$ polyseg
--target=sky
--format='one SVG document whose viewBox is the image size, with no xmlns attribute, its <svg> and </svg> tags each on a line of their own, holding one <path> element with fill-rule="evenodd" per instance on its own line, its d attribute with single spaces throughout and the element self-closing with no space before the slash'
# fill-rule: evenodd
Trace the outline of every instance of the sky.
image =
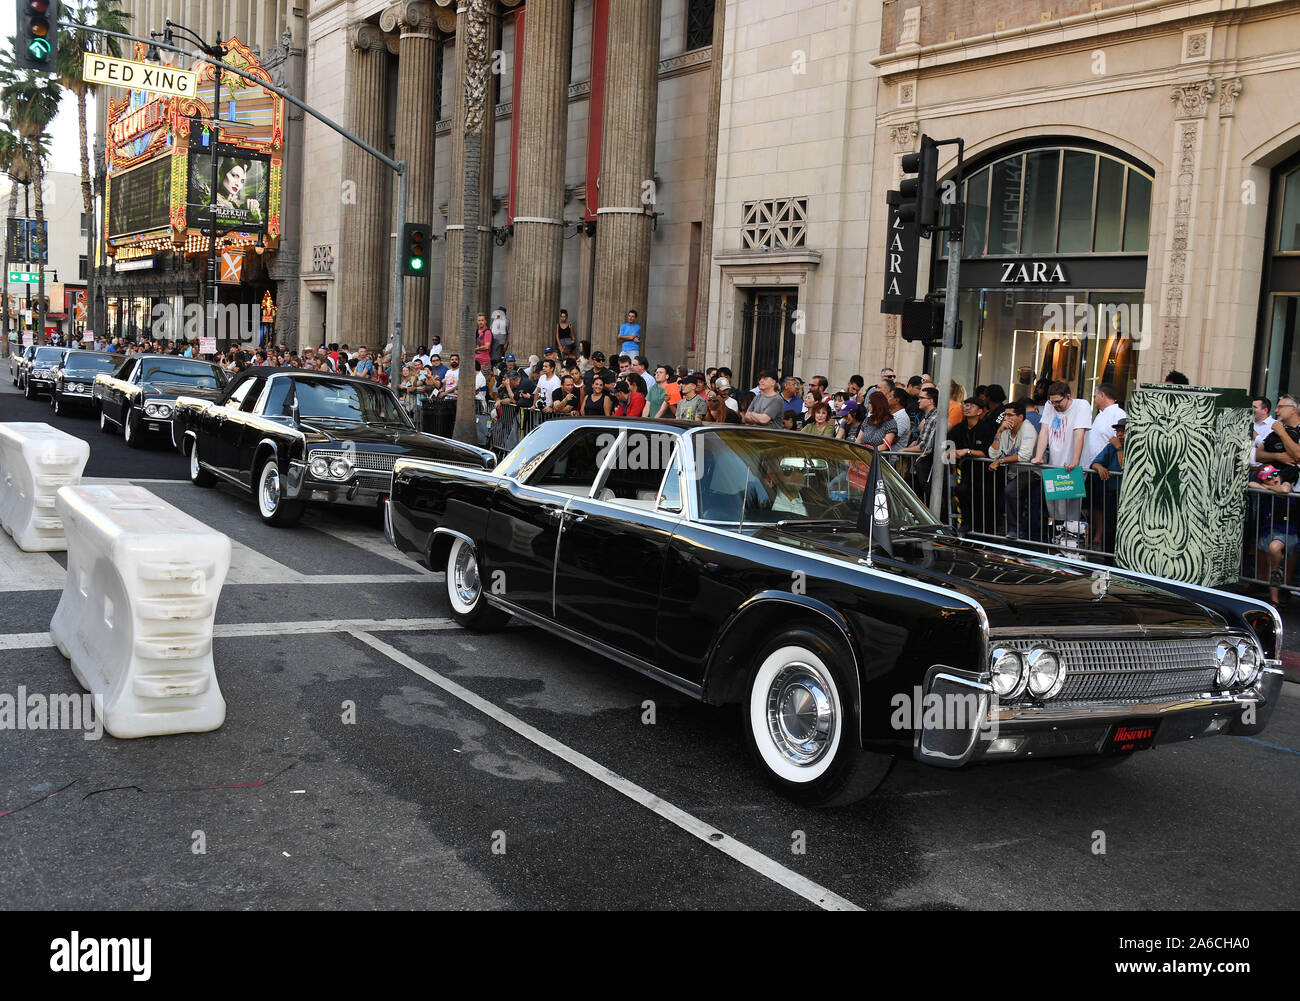
<svg viewBox="0 0 1300 1001">
<path fill-rule="evenodd" d="M 76 99 L 73 95 L 67 94 L 62 102 L 59 113 L 50 128 L 51 141 L 51 155 L 45 169 L 50 170 L 80 174 L 80 165 L 78 147 L 78 129 Z M 7 40 L 16 33 L 16 5 L 9 3 L 0 3 L 0 38 Z M 90 143 L 93 150 L 93 134 L 95 121 L 94 98 L 90 97 L 88 101 L 88 128 L 90 132 Z"/>
</svg>

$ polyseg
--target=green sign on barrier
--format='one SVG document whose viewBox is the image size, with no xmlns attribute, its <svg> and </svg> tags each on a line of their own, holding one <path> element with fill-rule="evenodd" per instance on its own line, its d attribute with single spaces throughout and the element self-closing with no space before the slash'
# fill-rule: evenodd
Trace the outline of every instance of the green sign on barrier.
<svg viewBox="0 0 1300 1001">
<path fill-rule="evenodd" d="M 1084 482 L 1084 472 L 1082 467 L 1077 466 L 1068 472 L 1059 467 L 1046 467 L 1043 471 L 1044 492 L 1048 500 L 1061 500 L 1084 497 L 1086 493 Z"/>
</svg>

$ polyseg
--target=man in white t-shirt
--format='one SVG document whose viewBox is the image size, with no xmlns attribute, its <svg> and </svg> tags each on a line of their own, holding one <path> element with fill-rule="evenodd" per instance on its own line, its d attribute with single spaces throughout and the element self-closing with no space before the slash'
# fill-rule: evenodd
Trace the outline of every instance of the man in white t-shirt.
<svg viewBox="0 0 1300 1001">
<path fill-rule="evenodd" d="M 1051 464 L 1069 471 L 1081 464 L 1086 435 L 1091 423 L 1091 409 L 1085 401 L 1073 398 L 1069 386 L 1058 380 L 1050 385 L 1048 391 L 1049 407 L 1043 414 L 1040 432 L 1032 464 L 1043 465 L 1045 452 L 1049 455 Z M 1075 498 L 1047 501 L 1048 510 L 1058 534 L 1066 533 L 1076 539 L 1084 534 L 1080 519 L 1082 498 Z"/>
<path fill-rule="evenodd" d="M 449 360 L 449 366 L 447 371 L 443 377 L 443 396 L 454 397 L 456 394 L 460 372 L 460 356 L 454 353 Z"/>
<path fill-rule="evenodd" d="M 1097 455 L 1101 452 L 1115 435 L 1115 424 L 1128 416 L 1117 402 L 1114 386 L 1108 383 L 1102 383 L 1097 386 L 1094 396 L 1094 404 L 1098 412 L 1085 437 L 1085 444 L 1080 464 L 1086 469 L 1090 468 Z"/>
<path fill-rule="evenodd" d="M 537 381 L 537 390 L 535 398 L 543 405 L 550 403 L 555 391 L 561 388 L 561 380 L 556 371 L 556 363 L 549 355 L 542 363 L 542 375 Z"/>
</svg>

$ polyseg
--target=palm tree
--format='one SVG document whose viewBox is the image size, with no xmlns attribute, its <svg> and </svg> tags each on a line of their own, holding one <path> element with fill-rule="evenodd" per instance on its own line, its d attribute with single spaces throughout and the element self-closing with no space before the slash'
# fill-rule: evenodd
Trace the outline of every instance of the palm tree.
<svg viewBox="0 0 1300 1001">
<path fill-rule="evenodd" d="M 462 274 L 460 352 L 462 359 L 473 359 L 476 353 L 475 333 L 478 295 L 477 278 L 478 267 L 481 184 L 482 170 L 492 168 L 482 163 L 484 127 L 492 128 L 490 97 L 488 18 L 488 0 L 469 0 L 465 23 L 466 47 L 463 198 L 463 229 L 461 243 L 461 264 Z M 476 397 L 473 369 L 463 363 L 457 395 L 457 406 L 453 438 L 469 443 L 476 443 L 475 401 Z M 468 393 L 463 385 L 468 374 L 470 379 Z"/>
<path fill-rule="evenodd" d="M 59 34 L 58 73 L 62 86 L 77 96 L 81 182 L 84 212 L 91 221 L 87 228 L 87 248 L 88 276 L 87 303 L 92 302 L 96 240 L 98 236 L 94 222 L 94 198 L 88 139 L 87 97 L 99 90 L 99 85 L 87 82 L 83 75 L 84 55 L 88 52 L 106 53 L 116 57 L 122 55 L 119 39 L 82 29 L 70 29 Z M 122 9 L 122 0 L 79 0 L 66 12 L 68 17 L 77 22 L 121 33 L 126 33 L 131 15 Z"/>
<path fill-rule="evenodd" d="M 49 77 L 18 71 L 10 61 L 0 62 L 0 106 L 8 123 L 14 128 L 25 147 L 30 180 L 33 189 L 37 232 L 44 233 L 44 213 L 42 185 L 44 160 L 48 152 L 48 128 L 58 111 L 62 90 L 58 80 Z M 45 296 L 44 268 L 40 268 L 38 284 L 38 337 L 43 335 L 46 313 L 44 300 Z M 10 53 L 15 50 L 15 40 L 10 37 Z"/>
</svg>

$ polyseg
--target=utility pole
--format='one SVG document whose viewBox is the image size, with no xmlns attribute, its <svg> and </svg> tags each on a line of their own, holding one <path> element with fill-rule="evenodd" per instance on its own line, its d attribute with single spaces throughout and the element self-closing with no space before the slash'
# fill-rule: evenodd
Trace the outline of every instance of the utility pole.
<svg viewBox="0 0 1300 1001">
<path fill-rule="evenodd" d="M 939 395 L 941 408 L 939 420 L 946 426 L 947 403 L 942 398 L 951 383 L 958 318 L 959 281 L 965 205 L 960 196 L 964 163 L 964 140 L 956 139 L 936 143 L 936 145 L 956 144 L 958 148 L 957 170 L 953 180 L 958 198 L 951 203 L 947 232 L 948 260 L 946 276 L 943 333 L 938 378 Z M 946 449 L 939 476 L 934 475 L 934 461 L 939 459 L 940 445 L 936 441 L 932 461 L 930 508 L 936 519 L 941 517 L 943 498 L 949 495 L 947 485 L 949 464 L 946 460 Z"/>
</svg>

